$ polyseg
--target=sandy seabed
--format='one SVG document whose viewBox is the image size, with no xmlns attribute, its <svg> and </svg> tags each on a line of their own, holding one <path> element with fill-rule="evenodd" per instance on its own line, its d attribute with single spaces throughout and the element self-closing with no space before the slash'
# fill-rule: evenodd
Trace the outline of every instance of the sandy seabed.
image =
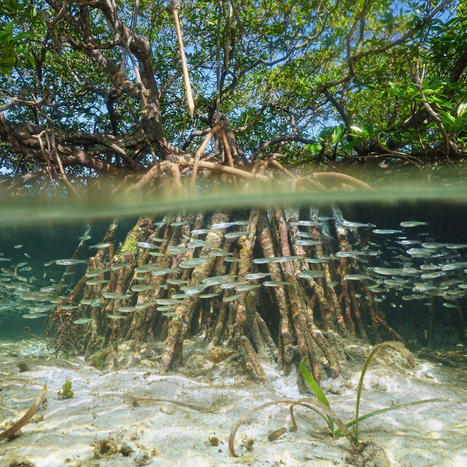
<svg viewBox="0 0 467 467">
<path fill-rule="evenodd" d="M 298 430 L 293 432 L 288 407 L 272 406 L 259 412 L 238 430 L 235 446 L 239 457 L 231 457 L 228 448 L 228 437 L 233 424 L 253 408 L 275 399 L 301 399 L 295 370 L 285 377 L 278 373 L 274 365 L 264 364 L 269 381 L 261 386 L 242 375 L 217 372 L 217 365 L 210 364 L 196 377 L 176 373 L 160 374 L 156 367 L 143 359 L 140 363 L 117 369 L 98 370 L 81 359 L 65 360 L 56 358 L 43 342 L 35 340 L 0 341 L 0 432 L 22 416 L 32 404 L 44 385 L 48 387 L 47 400 L 14 440 L 0 440 L 0 466 L 31 466 L 44 467 L 67 466 L 178 466 L 182 467 L 250 465 L 255 466 L 349 466 L 349 442 L 344 438 L 332 439 L 321 418 L 303 408 L 295 408 Z M 365 378 L 360 414 L 392 405 L 421 399 L 442 398 L 448 401 L 418 405 L 381 414 L 360 423 L 360 437 L 384 449 L 391 466 L 428 466 L 465 467 L 467 463 L 467 370 L 465 366 L 455 367 L 416 358 L 416 367 L 410 367 L 395 351 L 384 351 L 370 366 Z M 362 364 L 371 347 L 356 344 L 348 346 L 347 353 L 354 358 L 346 367 L 346 378 L 328 379 L 321 383 L 335 412 L 345 423 L 354 417 L 356 390 Z M 57 394 L 66 379 L 71 379 L 74 397 L 62 401 Z M 268 433 L 284 427 L 285 433 L 273 441 L 268 440 Z M 166 399 L 197 406 L 193 408 L 153 399 Z M 27 365 L 22 368 L 17 368 L 20 361 Z"/>
</svg>

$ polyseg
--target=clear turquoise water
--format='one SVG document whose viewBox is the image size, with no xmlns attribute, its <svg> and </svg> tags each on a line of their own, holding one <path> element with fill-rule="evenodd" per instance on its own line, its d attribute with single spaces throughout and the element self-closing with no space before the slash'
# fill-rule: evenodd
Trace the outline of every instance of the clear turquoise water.
<svg viewBox="0 0 467 467">
<path fill-rule="evenodd" d="M 10 260 L 0 262 L 2 269 L 0 280 L 0 337 L 24 336 L 23 327 L 28 326 L 38 333 L 44 332 L 48 313 L 36 311 L 51 303 L 24 299 L 25 294 L 58 284 L 65 269 L 52 261 L 71 257 L 80 241 L 80 237 L 88 230 L 90 238 L 85 240 L 78 257 L 83 260 L 96 253 L 90 246 L 100 241 L 112 219 L 119 219 L 115 243 L 122 242 L 139 215 L 150 215 L 159 218 L 169 213 L 176 215 L 199 211 L 230 210 L 242 207 L 241 216 L 248 218 L 248 209 L 252 207 L 267 209 L 274 207 L 300 206 L 302 212 L 313 206 L 324 216 L 332 216 L 334 207 L 338 207 L 347 221 L 375 224 L 372 229 L 356 229 L 365 241 L 376 242 L 374 249 L 380 251 L 362 268 L 414 266 L 418 269 L 422 264 L 443 265 L 451 263 L 467 261 L 467 248 L 448 249 L 443 246 L 440 251 L 446 253 L 446 257 L 413 257 L 406 252 L 411 248 L 398 243 L 402 237 L 422 243 L 439 243 L 460 244 L 467 243 L 467 185 L 456 180 L 440 186 L 419 185 L 410 184 L 373 191 L 330 192 L 324 193 L 275 191 L 265 188 L 240 193 L 222 192 L 199 193 L 195 196 L 174 198 L 154 197 L 146 198 L 139 194 L 125 197 L 97 197 L 93 194 L 81 201 L 59 201 L 53 198 L 37 196 L 29 199 L 12 199 L 0 205 L 0 257 Z M 439 278 L 425 280 L 420 278 L 423 271 L 419 271 L 417 281 L 432 285 L 435 289 L 416 300 L 402 300 L 402 296 L 411 294 L 409 288 L 414 286 L 414 281 L 403 290 L 383 285 L 383 292 L 377 292 L 381 309 L 385 312 L 389 323 L 411 335 L 423 345 L 423 330 L 419 329 L 428 303 L 438 306 L 439 331 L 436 342 L 440 344 L 454 345 L 463 340 L 464 330 L 456 323 L 443 320 L 443 314 L 451 312 L 450 306 L 459 307 L 460 313 L 466 320 L 466 297 L 460 293 L 465 290 L 467 268 L 459 268 Z M 86 264 L 79 264 L 72 267 L 66 279 L 68 290 L 86 272 Z M 452 300 L 440 297 L 440 288 L 448 280 L 458 281 L 447 289 L 458 291 L 458 297 Z M 400 223 L 407 220 L 426 221 L 426 225 L 413 228 L 401 228 Z M 375 234 L 373 229 L 399 229 L 401 234 Z M 329 225 L 334 236 L 335 225 L 332 219 Z M 39 315 L 31 320 L 30 313 Z M 379 280 L 387 277 L 375 275 Z M 15 275 L 23 277 L 19 281 Z"/>
</svg>

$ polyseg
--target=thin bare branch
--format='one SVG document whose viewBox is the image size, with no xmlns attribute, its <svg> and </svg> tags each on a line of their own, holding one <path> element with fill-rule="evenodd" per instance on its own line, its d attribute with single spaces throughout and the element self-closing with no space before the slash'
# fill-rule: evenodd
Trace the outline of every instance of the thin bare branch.
<svg viewBox="0 0 467 467">
<path fill-rule="evenodd" d="M 267 149 L 272 146 L 283 143 L 288 142 L 294 141 L 299 142 L 306 144 L 311 144 L 317 142 L 313 139 L 306 138 L 298 135 L 282 135 L 274 137 L 270 140 L 265 142 L 258 148 L 252 152 L 251 157 L 252 160 L 255 160 L 258 156 L 260 154 Z"/>
<path fill-rule="evenodd" d="M 223 128 L 220 132 L 225 152 L 227 163 L 230 167 L 234 167 L 234 165 L 231 151 L 230 146 L 225 133 L 224 129 Z"/>
<path fill-rule="evenodd" d="M 194 103 L 192 93 L 190 80 L 187 66 L 183 40 L 180 24 L 179 16 L 180 2 L 175 2 L 172 0 L 169 3 L 169 8 L 173 14 L 176 30 L 177 38 L 178 42 L 182 68 L 185 90 L 186 97 L 187 101 L 187 106 L 191 117 L 193 117 L 194 111 Z"/>
<path fill-rule="evenodd" d="M 221 125 L 215 125 L 206 136 L 202 143 L 195 154 L 193 162 L 193 169 L 191 182 L 191 186 L 194 187 L 196 179 L 200 158 L 207 146 L 212 137 L 215 133 L 221 129 Z"/>
<path fill-rule="evenodd" d="M 19 105 L 24 105 L 32 107 L 39 107 L 47 103 L 50 95 L 50 91 L 46 91 L 43 97 L 39 100 L 34 100 L 32 101 L 23 99 L 19 97 L 14 97 L 7 103 L 1 106 L 0 107 L 0 112 L 3 112 L 14 106 Z"/>
</svg>

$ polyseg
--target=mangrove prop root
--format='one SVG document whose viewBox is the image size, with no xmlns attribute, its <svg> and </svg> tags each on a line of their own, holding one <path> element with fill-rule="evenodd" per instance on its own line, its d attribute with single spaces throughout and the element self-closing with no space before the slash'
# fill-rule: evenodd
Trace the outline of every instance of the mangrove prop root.
<svg viewBox="0 0 467 467">
<path fill-rule="evenodd" d="M 355 324 L 352 318 L 351 307 L 350 299 L 348 293 L 348 281 L 342 281 L 341 288 L 342 291 L 341 295 L 340 302 L 343 302 L 344 312 L 347 327 L 351 335 L 355 335 Z M 339 273 L 340 277 L 344 277 L 347 273 L 347 260 L 344 258 L 342 258 L 341 263 L 339 267 Z"/>
<path fill-rule="evenodd" d="M 212 336 L 210 345 L 215 346 L 219 344 L 224 327 L 226 319 L 227 309 L 227 305 L 223 303 L 219 303 L 219 312 L 218 317 Z"/>
<path fill-rule="evenodd" d="M 290 325 L 287 298 L 283 287 L 274 287 L 274 294 L 277 304 L 280 316 L 279 331 L 279 364 L 283 371 L 288 374 L 290 370 L 290 365 L 294 355 L 293 340 Z M 259 240 L 265 257 L 275 257 L 273 240 L 266 215 L 262 214 L 259 221 L 258 228 Z M 272 281 L 282 281 L 283 279 L 281 271 L 279 267 L 276 263 L 268 263 L 268 267 Z"/>
<path fill-rule="evenodd" d="M 255 378 L 259 381 L 266 381 L 266 375 L 263 369 L 258 360 L 255 352 L 249 340 L 246 336 L 241 336 L 240 341 L 240 347 L 244 356 L 244 360 L 246 364 L 247 369 L 251 369 L 251 371 Z"/>
<path fill-rule="evenodd" d="M 313 300 L 317 295 L 321 311 L 322 319 L 324 327 L 328 327 L 328 323 L 331 312 L 330 306 L 326 297 L 324 289 L 317 281 L 310 277 L 307 281 L 311 288 Z M 299 219 L 299 215 L 298 210 L 292 209 L 287 209 L 285 213 L 287 222 L 298 221 Z M 299 256 L 305 256 L 306 254 L 305 248 L 293 242 L 293 254 Z M 293 240 L 295 240 L 297 233 L 300 230 L 294 225 L 290 225 L 289 229 Z M 313 321 L 313 305 L 311 302 L 307 307 L 310 311 L 311 317 Z M 308 264 L 302 266 L 302 270 L 308 270 L 310 269 Z"/>
<path fill-rule="evenodd" d="M 247 325 L 249 337 L 251 341 L 254 345 L 256 349 L 258 355 L 265 355 L 265 351 L 266 343 L 261 333 L 257 320 L 258 315 L 255 302 L 256 298 L 256 294 L 250 293 L 246 300 L 246 307 Z"/>
<path fill-rule="evenodd" d="M 47 386 L 44 386 L 40 393 L 29 410 L 16 422 L 8 429 L 0 433 L 0 440 L 5 439 L 9 440 L 13 438 L 16 433 L 29 422 L 32 417 L 36 412 L 44 399 L 47 392 Z"/>
<path fill-rule="evenodd" d="M 221 340 L 223 335 L 226 334 L 228 335 L 228 325 L 231 319 L 232 314 L 229 311 L 229 304 L 221 301 L 219 305 L 220 312 L 219 310 L 217 321 L 212 335 L 211 343 L 214 345 L 218 345 Z M 237 263 L 232 263 L 229 271 L 231 275 L 235 275 L 237 273 L 238 265 Z M 225 266 L 215 269 L 215 275 L 223 275 L 227 270 Z"/>
<path fill-rule="evenodd" d="M 272 338 L 268 328 L 264 320 L 258 312 L 256 312 L 256 323 L 257 323 L 262 336 L 266 344 L 268 350 L 269 356 L 273 359 L 275 359 L 277 354 L 277 347 Z"/>
<path fill-rule="evenodd" d="M 238 281 L 245 281 L 245 276 L 251 269 L 251 262 L 253 254 L 253 249 L 256 239 L 256 233 L 259 214 L 258 211 L 253 210 L 250 214 L 248 232 L 249 233 L 239 239 L 240 249 L 239 256 L 240 260 L 238 274 Z M 238 338 L 243 334 L 243 328 L 247 318 L 246 316 L 245 295 L 239 300 L 239 304 L 237 308 L 235 327 L 235 337 Z"/>
<path fill-rule="evenodd" d="M 333 261 L 321 264 L 299 260 L 262 263 L 254 261 L 254 256 L 275 257 L 299 256 L 305 258 L 330 257 L 337 251 L 348 251 L 355 242 L 361 243 L 365 239 L 353 238 L 354 232 L 340 228 L 338 222 L 320 220 L 318 225 L 296 222 L 317 220 L 317 210 L 290 209 L 265 211 L 249 208 L 249 221 L 244 233 L 237 237 L 226 234 L 226 229 L 212 228 L 212 224 L 238 219 L 240 212 L 169 216 L 156 223 L 150 217 L 140 217 L 124 241 L 112 255 L 108 248 L 101 248 L 89 261 L 88 271 L 104 269 L 106 283 L 89 286 L 85 275 L 80 279 L 64 301 L 58 305 L 51 316 L 56 348 L 62 351 L 86 351 L 87 356 L 110 344 L 116 349 L 122 340 L 133 340 L 137 352 L 145 341 L 165 340 L 162 352 L 162 369 L 174 369 L 182 361 L 184 340 L 190 335 L 204 335 L 208 351 L 211 346 L 236 347 L 243 359 L 243 364 L 255 379 L 265 379 L 260 360 L 264 357 L 277 361 L 279 367 L 287 374 L 295 357 L 304 358 L 317 382 L 324 369 L 333 376 L 341 372 L 335 339 L 354 334 L 366 338 L 366 329 L 372 330 L 372 337 L 387 336 L 393 339 L 401 339 L 387 324 L 365 282 L 355 284 L 342 279 L 346 274 L 361 272 L 361 265 L 351 258 L 341 258 L 338 264 Z M 198 294 L 181 296 L 172 308 L 161 309 L 159 301 L 180 293 L 179 286 L 198 287 L 210 276 L 230 276 L 240 283 L 246 282 L 246 275 L 255 272 L 269 272 L 268 280 L 280 283 L 273 286 L 250 290 L 233 301 L 224 301 L 233 291 L 218 287 L 208 290 L 220 294 L 208 300 Z M 182 268 L 167 275 L 153 274 L 157 270 L 180 267 L 181 261 L 206 258 L 194 268 Z M 100 299 L 100 306 L 81 305 L 76 311 L 63 310 L 61 304 L 78 305 L 84 298 L 87 302 Z M 103 299 L 103 292 L 127 294 L 128 299 Z M 116 222 L 112 222 L 103 240 L 113 243 Z M 306 271 L 324 272 L 325 278 L 302 277 Z M 121 319 L 109 318 L 109 314 L 118 315 L 121 307 L 136 307 L 132 312 L 121 312 Z M 319 244 L 297 242 L 304 232 Z M 77 318 L 91 318 L 92 322 L 83 326 L 73 324 Z M 207 228 L 205 240 L 200 239 L 196 230 Z M 135 285 L 146 286 L 138 293 L 132 290 Z M 156 247 L 138 246 L 140 242 L 153 243 Z M 362 302 L 356 299 L 357 292 L 368 299 Z M 196 248 L 189 243 L 202 240 Z M 332 236 L 335 242 L 325 241 Z M 221 255 L 211 253 L 216 249 Z M 110 268 L 121 264 L 122 268 Z"/>
<path fill-rule="evenodd" d="M 301 286 L 298 281 L 294 279 L 299 272 L 296 263 L 290 262 L 284 264 L 284 271 L 288 279 L 288 293 L 293 322 L 300 358 L 304 358 L 310 361 L 313 373 L 319 379 L 320 374 L 318 361 L 316 353 L 317 348 L 311 336 L 307 330 L 308 325 L 307 316 L 309 312 L 304 300 L 304 294 Z M 282 211 L 276 211 L 277 228 L 281 253 L 284 257 L 291 255 L 287 230 L 287 225 Z M 312 315 L 309 316 L 312 322 Z"/>
<path fill-rule="evenodd" d="M 181 359 L 183 341 L 190 325 L 194 310 L 194 308 L 199 299 L 197 295 L 191 296 L 184 300 L 182 304 L 177 306 L 174 317 L 170 320 L 168 333 L 167 344 L 162 357 L 162 365 L 165 371 L 171 367 L 176 365 Z M 207 262 L 202 264 L 194 269 L 190 278 L 189 285 L 197 286 L 201 283 L 203 279 L 207 278 L 215 262 L 215 257 L 211 256 Z M 222 230 L 216 230 L 212 229 L 207 235 L 206 241 L 211 244 L 211 248 L 219 248 L 223 238 L 223 234 Z M 213 224 L 225 222 L 228 220 L 228 216 L 222 213 L 215 213 L 212 218 Z M 201 254 L 207 254 L 206 247 L 203 247 Z"/>
<path fill-rule="evenodd" d="M 47 340 L 45 338 L 38 335 L 32 332 L 31 328 L 27 326 L 25 328 L 24 326 L 24 331 L 33 337 L 37 339 L 43 340 Z"/>
<path fill-rule="evenodd" d="M 329 263 L 324 263 L 323 268 L 325 276 L 325 282 L 327 291 L 330 298 L 330 302 L 332 306 L 333 315 L 332 318 L 333 318 L 329 323 L 332 329 L 334 327 L 336 322 L 338 328 L 341 335 L 346 336 L 346 329 L 343 318 L 341 309 L 333 283 L 331 272 L 331 267 Z M 318 243 L 315 247 L 316 251 L 318 257 L 324 255 L 322 243 Z M 311 232 L 321 236 L 323 232 L 318 230 L 318 228 L 314 228 Z M 312 210 L 314 214 L 314 218 L 318 219 L 317 218 L 317 211 Z"/>
<path fill-rule="evenodd" d="M 234 333 L 234 337 L 239 344 L 246 368 L 249 369 L 257 380 L 262 381 L 266 381 L 266 376 L 258 360 L 254 349 L 249 340 L 244 334 L 244 325 L 249 321 L 250 334 L 258 330 L 257 334 L 253 334 L 253 339 L 257 341 L 257 347 L 259 351 L 262 344 L 255 318 L 256 313 L 251 302 L 251 298 L 255 293 L 251 291 L 245 296 L 241 297 L 237 306 L 235 323 L 233 327 Z M 240 250 L 239 255 L 240 260 L 238 272 L 238 281 L 245 281 L 245 276 L 251 269 L 253 253 L 253 248 L 255 244 L 259 212 L 253 209 L 250 214 L 248 233 L 239 239 Z"/>
</svg>

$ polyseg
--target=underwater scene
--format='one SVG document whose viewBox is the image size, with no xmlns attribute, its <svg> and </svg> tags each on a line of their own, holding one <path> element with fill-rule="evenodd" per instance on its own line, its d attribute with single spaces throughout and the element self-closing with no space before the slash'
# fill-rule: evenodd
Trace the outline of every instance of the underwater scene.
<svg viewBox="0 0 467 467">
<path fill-rule="evenodd" d="M 465 0 L 337 1 L 240 1 L 0 0 L 0 467 L 302 467 L 467 467 L 467 61 Z"/>
<path fill-rule="evenodd" d="M 232 465 L 285 466 L 462 466 L 467 464 L 466 436 L 467 396 L 466 334 L 467 306 L 467 203 L 464 195 L 435 199 L 366 196 L 327 200 L 304 195 L 292 200 L 278 196 L 264 204 L 245 198 L 224 203 L 213 197 L 208 203 L 186 200 L 178 206 L 149 203 L 132 207 L 74 211 L 3 208 L 0 224 L 0 466 L 227 466 Z"/>
</svg>

